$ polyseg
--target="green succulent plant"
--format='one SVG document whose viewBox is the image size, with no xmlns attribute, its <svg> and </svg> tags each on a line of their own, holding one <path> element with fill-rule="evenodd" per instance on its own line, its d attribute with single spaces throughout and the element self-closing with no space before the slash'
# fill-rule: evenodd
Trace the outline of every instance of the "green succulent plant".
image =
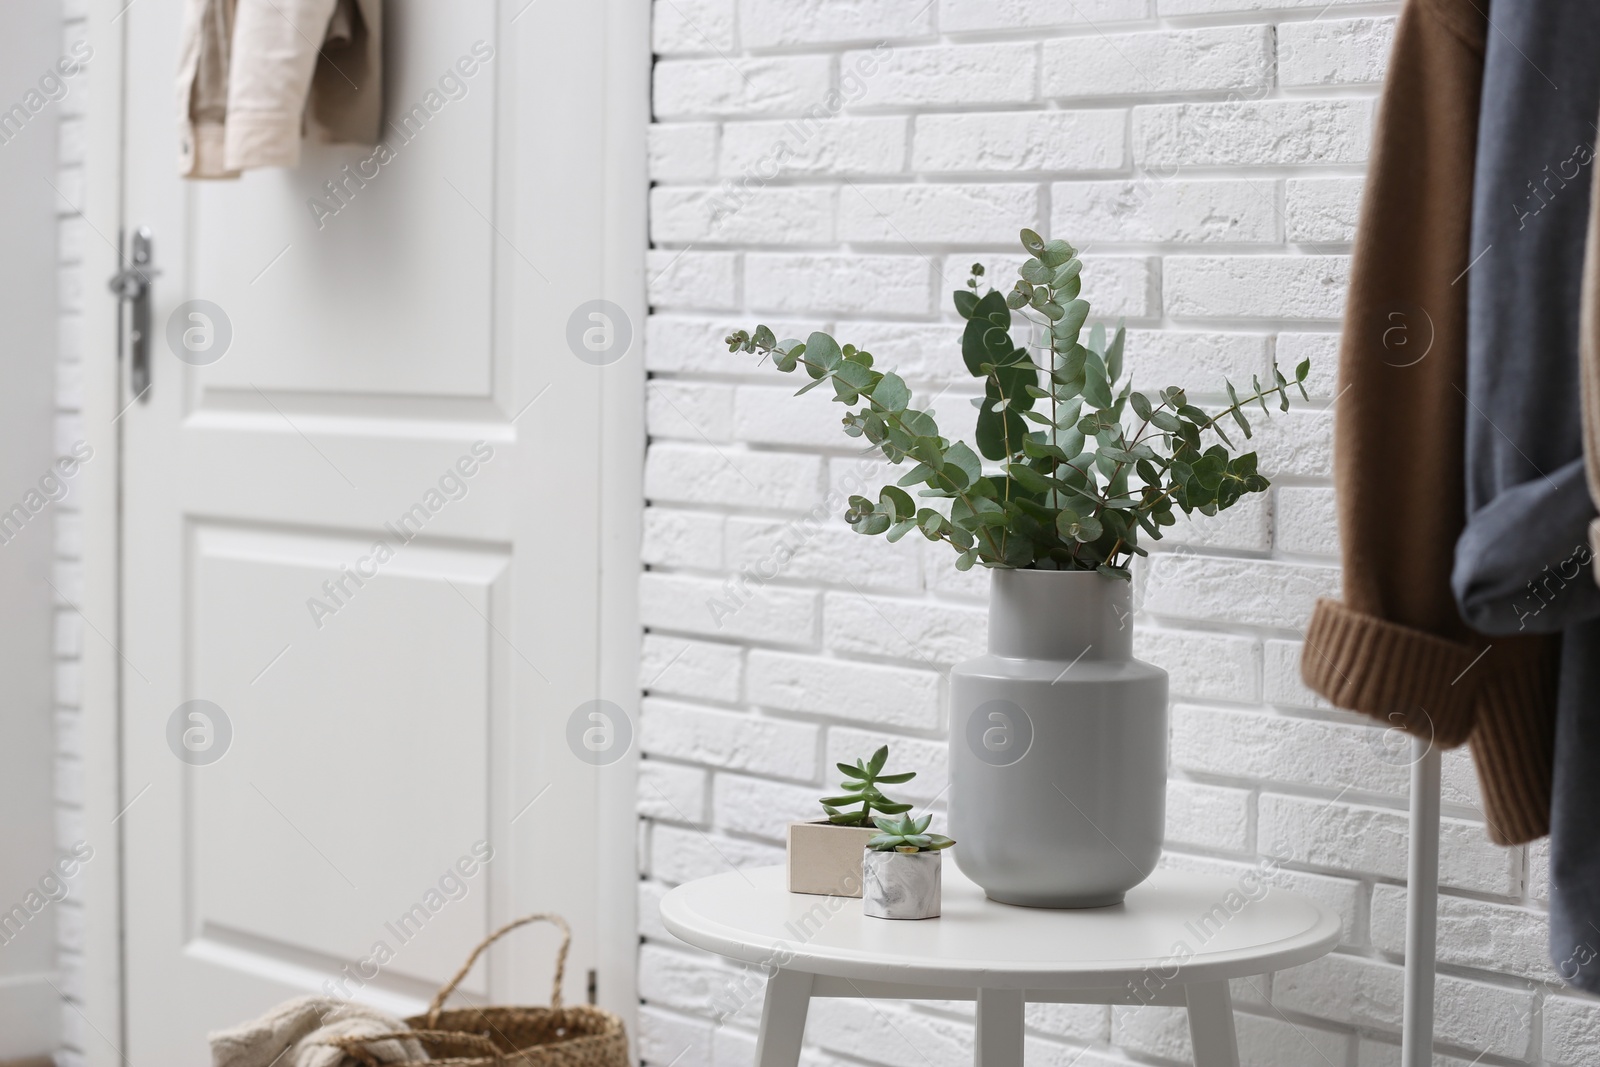
<svg viewBox="0 0 1600 1067">
<path fill-rule="evenodd" d="M 890 775 L 881 774 L 888 758 L 889 751 L 886 745 L 881 747 L 867 760 L 858 759 L 854 765 L 841 762 L 835 765 L 847 777 L 840 787 L 845 791 L 842 795 L 822 798 L 821 802 L 831 824 L 864 827 L 872 825 L 874 811 L 886 814 L 898 814 L 910 811 L 911 805 L 891 800 L 877 788 L 882 784 L 900 784 L 914 779 L 917 772 L 906 772 Z M 858 803 L 860 808 L 854 811 L 840 810 Z"/>
<path fill-rule="evenodd" d="M 1140 536 L 1158 540 L 1178 511 L 1212 515 L 1269 486 L 1253 452 L 1238 454 L 1223 425 L 1230 422 L 1248 439 L 1252 433 L 1245 409 L 1255 403 L 1269 416 L 1268 398 L 1287 411 L 1291 385 L 1305 398 L 1309 361 L 1300 362 L 1291 381 L 1273 364 L 1270 387 L 1252 377 L 1253 392 L 1241 398 L 1231 381 L 1222 382 L 1230 404 L 1212 412 L 1192 404 L 1183 388 L 1171 386 L 1152 393 L 1137 391 L 1125 375 L 1123 326 L 1108 338 L 1102 323 L 1082 335 L 1091 307 L 1081 296 L 1083 264 L 1073 246 L 1024 229 L 1020 237 L 1029 257 L 1009 293 L 979 291 L 985 268 L 975 263 L 966 289 L 953 293 L 954 306 L 965 321 L 961 354 L 969 374 L 983 382 L 973 446 L 943 437 L 932 413 L 911 407 L 912 391 L 898 374 L 874 369 L 872 355 L 822 332 L 780 341 L 766 325 L 727 335 L 730 352 L 758 353 L 787 374 L 802 368 L 812 380 L 799 393 L 827 383 L 846 409 L 844 432 L 865 440 L 893 464 L 913 464 L 896 485 L 882 487 L 877 500 L 852 495 L 846 517 L 856 531 L 897 540 L 914 531 L 957 550 L 956 566 L 1088 570 L 1126 579 L 1133 556 L 1146 554 Z M 1017 344 L 1011 326 L 1025 324 L 1038 339 Z M 908 487 L 937 506 L 918 505 Z"/>
<path fill-rule="evenodd" d="M 931 814 L 916 818 L 906 814 L 896 818 L 874 818 L 874 823 L 880 832 L 868 841 L 867 847 L 874 851 L 911 853 L 942 850 L 953 845 L 955 841 L 942 835 L 926 833 L 932 817 Z"/>
</svg>

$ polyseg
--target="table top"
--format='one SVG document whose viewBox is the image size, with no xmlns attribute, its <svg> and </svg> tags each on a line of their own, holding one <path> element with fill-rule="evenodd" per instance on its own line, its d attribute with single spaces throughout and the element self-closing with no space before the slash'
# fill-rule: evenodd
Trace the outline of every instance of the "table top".
<svg viewBox="0 0 1600 1067">
<path fill-rule="evenodd" d="M 1340 920 L 1304 896 L 1266 884 L 1259 871 L 1235 878 L 1159 870 L 1116 906 L 1075 910 L 1034 909 L 992 902 L 950 862 L 944 863 L 942 917 L 914 922 L 864 917 L 859 899 L 790 894 L 783 866 L 733 871 L 677 886 L 660 903 L 665 928 L 689 944 L 741 961 L 845 978 L 957 987 L 1068 989 L 1122 986 L 1129 982 L 1183 983 L 1254 975 L 1308 962 L 1329 952 L 1340 937 Z"/>
</svg>

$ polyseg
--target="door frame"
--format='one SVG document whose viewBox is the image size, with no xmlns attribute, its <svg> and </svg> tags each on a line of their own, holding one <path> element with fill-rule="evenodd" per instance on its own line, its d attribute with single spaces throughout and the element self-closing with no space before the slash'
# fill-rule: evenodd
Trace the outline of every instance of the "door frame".
<svg viewBox="0 0 1600 1067">
<path fill-rule="evenodd" d="M 121 266 L 113 241 L 135 221 L 124 217 L 125 24 L 119 20 L 128 0 L 88 0 L 88 36 L 93 49 L 86 123 L 83 203 L 76 205 L 99 238 L 85 241 L 83 257 L 83 432 L 98 460 L 82 467 L 83 587 L 78 609 L 85 623 L 81 653 L 84 834 L 95 847 L 95 861 L 83 866 L 78 889 L 84 911 L 83 972 L 77 1011 L 83 1016 L 87 1062 L 95 1067 L 122 1067 L 124 1062 L 123 851 L 120 831 L 95 831 L 115 825 L 123 806 L 120 673 L 121 613 L 121 436 L 115 421 L 123 405 L 118 309 L 104 283 Z M 605 214 L 603 296 L 621 307 L 635 325 L 632 353 L 603 370 L 598 447 L 602 472 L 600 497 L 599 664 L 594 688 L 638 719 L 637 667 L 640 639 L 637 598 L 643 501 L 645 280 L 648 180 L 646 152 L 652 62 L 649 7 L 636 0 L 590 0 L 604 21 Z M 637 1040 L 636 750 L 599 775 L 598 929 L 599 1003 L 622 1016 Z M 512 14 L 502 0 L 497 11 L 503 27 Z"/>
</svg>

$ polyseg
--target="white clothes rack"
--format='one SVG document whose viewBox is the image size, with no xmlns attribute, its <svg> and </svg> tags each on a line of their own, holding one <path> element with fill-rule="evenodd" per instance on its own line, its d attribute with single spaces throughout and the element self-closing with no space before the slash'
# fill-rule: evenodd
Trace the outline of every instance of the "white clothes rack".
<svg viewBox="0 0 1600 1067">
<path fill-rule="evenodd" d="M 1441 755 L 1431 739 L 1413 738 L 1410 789 L 1410 834 L 1407 875 L 1407 925 L 1405 945 L 1405 977 L 1401 1067 L 1432 1067 L 1440 827 Z"/>
</svg>

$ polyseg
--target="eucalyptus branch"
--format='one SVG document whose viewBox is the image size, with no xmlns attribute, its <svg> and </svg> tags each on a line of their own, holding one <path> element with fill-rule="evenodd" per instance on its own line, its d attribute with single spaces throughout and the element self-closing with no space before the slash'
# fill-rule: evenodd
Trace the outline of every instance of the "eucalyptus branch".
<svg viewBox="0 0 1600 1067">
<path fill-rule="evenodd" d="M 852 495 L 847 518 L 857 531 L 897 540 L 914 530 L 958 550 L 956 565 L 1089 570 L 1126 579 L 1133 556 L 1146 554 L 1139 534 L 1155 539 L 1176 520 L 1174 512 L 1213 514 L 1268 486 L 1253 452 L 1238 454 L 1222 423 L 1229 419 L 1249 438 L 1248 407 L 1254 403 L 1270 416 L 1269 399 L 1287 411 L 1293 385 L 1305 399 L 1309 360 L 1300 364 L 1290 380 L 1274 365 L 1269 387 L 1252 376 L 1252 392 L 1242 399 L 1231 382 L 1223 381 L 1231 404 L 1212 414 L 1190 404 L 1182 388 L 1168 387 L 1152 397 L 1134 390 L 1123 374 L 1124 329 L 1119 325 L 1110 337 L 1098 322 L 1082 337 L 1091 307 L 1080 296 L 1083 264 L 1072 246 L 1023 230 L 1021 242 L 1030 255 L 1010 292 L 982 291 L 983 267 L 975 264 L 966 288 L 953 294 L 956 309 L 966 322 L 961 348 L 967 371 L 984 384 L 973 447 L 942 437 L 932 413 L 910 408 L 911 390 L 899 376 L 876 370 L 870 354 L 817 331 L 806 340 L 778 340 L 767 326 L 728 335 L 730 351 L 759 352 L 785 374 L 802 369 L 812 379 L 800 393 L 827 383 L 849 411 L 843 421 L 847 435 L 864 437 L 892 463 L 915 462 L 897 485 L 882 487 L 876 500 Z M 1047 367 L 1038 366 L 1030 346 L 1019 347 L 1011 335 L 1014 317 L 1046 333 Z M 920 495 L 950 499 L 950 515 L 915 504 L 906 486 L 921 486 Z M 998 465 L 1000 474 L 984 474 L 983 459 Z M 1049 399 L 1048 415 L 1033 409 L 1038 399 Z M 1202 435 L 1209 430 L 1220 442 L 1206 446 Z M 1129 437 L 1129 408 L 1138 424 Z"/>
</svg>

